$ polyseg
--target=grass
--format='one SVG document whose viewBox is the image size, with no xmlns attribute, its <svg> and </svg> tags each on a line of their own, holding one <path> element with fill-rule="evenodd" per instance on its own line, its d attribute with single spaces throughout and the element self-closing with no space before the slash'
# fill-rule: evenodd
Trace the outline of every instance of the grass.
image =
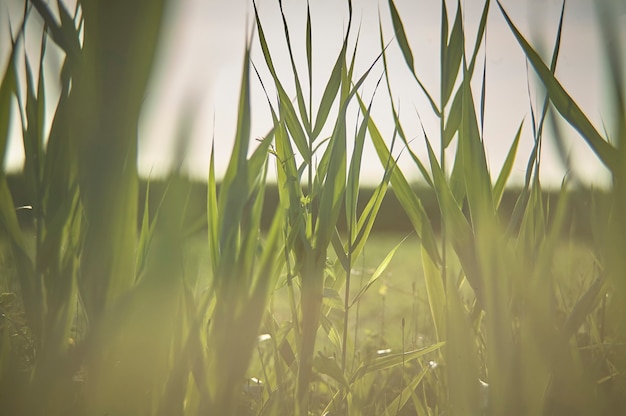
<svg viewBox="0 0 626 416">
<path fill-rule="evenodd" d="M 545 64 L 499 3 L 485 2 L 477 33 L 465 33 L 460 1 L 452 14 L 441 1 L 440 61 L 441 83 L 435 94 L 423 85 L 404 26 L 409 19 L 389 0 L 394 37 L 380 30 L 381 53 L 368 70 L 357 74 L 351 1 L 347 1 L 349 21 L 321 100 L 314 103 L 311 91 L 314 23 L 307 8 L 304 46 L 291 44 L 289 21 L 279 2 L 292 70 L 288 79 L 278 77 L 273 45 L 268 44 L 258 13 L 244 53 L 236 135 L 228 167 L 218 189 L 213 153 L 207 180 L 207 199 L 200 227 L 189 225 L 190 182 L 175 170 L 158 205 L 138 205 L 136 125 L 158 38 L 164 2 L 79 1 L 75 11 L 60 7 L 56 15 L 44 1 L 28 1 L 14 35 L 12 52 L 0 86 L 0 159 L 4 159 L 10 110 L 19 111 L 26 159 L 23 174 L 35 225 L 28 233 L 21 229 L 4 170 L 0 171 L 0 227 L 1 233 L 0 408 L 4 413 L 33 415 L 358 414 L 607 414 L 615 414 L 626 405 L 625 316 L 626 174 L 624 90 L 617 21 L 605 4 L 599 6 L 617 117 L 615 127 L 600 134 L 555 78 L 564 12 L 549 63 Z M 485 72 L 479 61 L 488 20 L 497 12 L 504 18 L 545 88 L 545 100 L 518 129 L 502 169 L 493 173 L 487 166 L 482 133 Z M 564 180 L 559 196 L 548 203 L 539 180 L 544 124 L 558 116 L 573 126 L 613 177 L 606 194 L 590 193 L 590 239 L 580 243 L 567 228 L 568 200 L 581 185 Z M 385 71 L 377 86 L 394 102 L 389 80 L 399 70 L 410 71 L 441 124 L 437 135 L 422 134 L 429 157 L 417 158 L 394 104 L 395 133 L 383 138 L 371 108 L 376 96 L 363 97 L 361 88 L 375 67 Z M 60 97 L 49 134 L 43 129 L 46 76 L 32 70 L 34 60 L 45 62 L 48 42 L 54 42 L 65 54 Z M 504 215 L 501 202 L 523 129 L 532 129 L 535 147 L 528 157 L 525 182 L 511 216 Z M 437 200 L 440 224 L 435 224 L 395 161 L 399 146 L 407 151 Z M 405 235 L 385 235 L 375 228 L 382 201 L 390 186 L 413 226 Z M 273 128 L 256 143 L 250 139 L 250 83 L 262 83 L 272 116 Z M 371 141 L 385 170 L 378 185 L 364 205 L 359 204 L 363 147 Z M 275 161 L 279 203 L 267 230 L 261 230 L 269 160 Z M 39 56 L 23 56 L 24 26 L 36 13 L 46 25 Z M 390 47 L 400 48 L 407 68 L 389 68 L 386 56 Z M 263 61 L 250 61 L 252 42 L 258 42 Z M 298 65 L 292 49 L 306 50 L 306 65 Z M 181 163 L 186 136 L 182 130 L 179 155 Z M 484 88 L 472 89 L 474 78 L 481 80 Z M 347 123 L 356 114 L 356 126 Z"/>
</svg>

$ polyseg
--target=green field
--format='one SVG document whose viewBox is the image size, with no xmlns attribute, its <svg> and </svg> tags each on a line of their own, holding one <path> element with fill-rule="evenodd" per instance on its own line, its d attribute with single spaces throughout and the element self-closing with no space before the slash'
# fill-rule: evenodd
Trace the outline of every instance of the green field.
<svg viewBox="0 0 626 416">
<path fill-rule="evenodd" d="M 394 35 L 381 32 L 380 55 L 363 74 L 355 71 L 357 27 L 350 0 L 342 45 L 319 102 L 310 91 L 315 64 L 311 34 L 318 26 L 307 6 L 304 45 L 292 45 L 289 21 L 278 1 L 292 69 L 277 71 L 274 45 L 266 40 L 263 20 L 255 10 L 255 29 L 244 52 L 236 134 L 226 173 L 217 179 L 214 152 L 200 202 L 193 182 L 174 168 L 162 185 L 141 183 L 137 170 L 137 127 L 166 5 L 165 0 L 79 0 L 74 10 L 30 0 L 19 23 L 14 21 L 11 53 L 0 82 L 0 160 L 5 160 L 11 111 L 19 111 L 26 160 L 16 188 L 3 168 L 0 172 L 0 414 L 15 415 L 487 415 L 617 415 L 626 408 L 626 97 L 618 11 L 608 2 L 598 2 L 614 115 L 601 132 L 580 109 L 556 77 L 564 10 L 548 61 L 543 60 L 499 2 L 485 1 L 475 34 L 464 31 L 464 3 L 441 2 L 440 61 L 430 63 L 441 70 L 438 90 L 428 91 L 415 69 L 414 42 L 403 29 L 411 20 L 387 0 Z M 503 18 L 546 92 L 508 141 L 508 154 L 499 172 L 488 167 L 482 129 L 485 89 L 475 87 L 489 76 L 480 62 L 487 22 L 496 13 Z M 395 105 L 390 103 L 396 130 L 390 138 L 380 133 L 370 101 L 361 88 L 376 66 L 384 71 L 377 91 L 393 100 L 386 46 L 396 48 L 441 125 L 437 135 L 423 138 L 428 154 L 420 159 L 414 153 Z M 599 192 L 568 176 L 557 192 L 545 193 L 540 178 L 545 130 L 555 118 L 570 124 L 589 148 L 612 176 L 608 188 Z M 25 52 L 26 22 L 43 21 L 42 45 L 54 43 L 64 54 L 60 98 L 53 114 L 45 115 L 44 73 L 32 69 L 49 58 L 44 46 L 37 55 Z M 251 138 L 250 83 L 263 83 L 274 127 L 263 138 Z M 534 148 L 527 156 L 524 185 L 514 192 L 507 188 L 523 128 L 533 131 Z M 362 155 L 367 142 L 374 147 L 384 171 L 375 189 L 361 192 Z M 416 190 L 396 163 L 398 144 L 410 154 L 427 190 Z M 268 77 L 259 76 L 249 57 L 253 43 L 259 48 Z M 176 164 L 182 166 L 187 135 L 182 129 Z M 397 215 L 406 229 L 382 226 Z M 268 185 L 267 172 L 276 168 L 276 185 Z M 296 65 L 295 47 L 307 57 Z M 50 132 L 43 128 L 45 117 L 53 119 Z M 348 122 L 348 113 L 357 115 L 357 126 Z M 393 193 L 395 212 L 385 204 Z"/>
</svg>

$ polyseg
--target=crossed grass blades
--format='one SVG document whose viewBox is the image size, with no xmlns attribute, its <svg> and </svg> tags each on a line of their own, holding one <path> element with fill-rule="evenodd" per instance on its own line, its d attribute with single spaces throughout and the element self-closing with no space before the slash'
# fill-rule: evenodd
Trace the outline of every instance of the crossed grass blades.
<svg viewBox="0 0 626 416">
<path fill-rule="evenodd" d="M 162 22 L 164 2 L 84 1 L 69 11 L 63 3 L 26 2 L 21 22 L 11 25 L 12 50 L 0 87 L 0 158 L 5 159 L 11 110 L 19 111 L 26 159 L 23 172 L 34 219 L 33 230 L 22 230 L 3 169 L 0 174 L 0 226 L 3 246 L 0 339 L 0 409 L 8 414 L 144 414 L 167 415 L 224 414 L 614 414 L 625 406 L 625 307 L 626 187 L 626 116 L 619 28 L 608 3 L 598 4 L 617 119 L 611 133 L 600 134 L 555 78 L 565 8 L 564 4 L 549 65 L 545 64 L 501 6 L 486 0 L 476 34 L 465 33 L 461 2 L 452 14 L 441 1 L 440 62 L 440 85 L 436 97 L 423 83 L 402 23 L 409 19 L 389 0 L 393 37 L 380 30 L 381 54 L 363 74 L 354 73 L 359 36 L 352 23 L 352 2 L 347 1 L 348 25 L 319 103 L 313 103 L 313 26 L 308 5 L 305 30 L 306 74 L 299 73 L 286 15 L 279 0 L 292 77 L 280 78 L 255 4 L 255 29 L 245 49 L 235 142 L 226 173 L 218 185 L 211 153 L 205 214 L 197 223 L 187 219 L 190 184 L 174 171 L 158 206 L 138 206 L 136 126 Z M 487 78 L 483 51 L 488 19 L 504 18 L 546 90 L 542 108 L 529 107 L 534 147 L 528 159 L 525 182 L 511 216 L 503 216 L 501 202 L 525 123 L 518 125 L 506 159 L 494 182 L 486 161 L 482 133 Z M 427 314 L 407 316 L 393 331 L 401 341 L 372 355 L 363 339 L 367 313 L 379 308 L 368 294 L 390 267 L 402 243 L 385 253 L 364 280 L 355 281 L 367 247 L 382 201 L 390 187 L 408 215 L 419 241 Z M 591 193 L 592 240 L 581 248 L 565 228 L 571 185 L 565 180 L 556 204 L 548 205 L 539 180 L 544 124 L 559 117 L 573 126 L 613 176 L 609 191 Z M 437 155 L 426 132 L 427 162 L 412 151 L 388 81 L 399 68 L 387 67 L 388 48 L 397 47 L 440 123 Z M 437 235 L 417 194 L 395 163 L 397 141 L 409 154 L 439 202 L 441 235 Z M 396 129 L 392 138 L 385 138 L 377 128 L 370 101 L 359 92 L 364 82 L 382 70 Z M 274 127 L 250 148 L 250 95 L 251 69 L 265 89 Z M 365 141 L 371 140 L 385 169 L 372 198 L 359 205 L 359 180 Z M 280 204 L 268 229 L 260 232 L 267 174 L 275 165 Z M 35 14 L 45 22 L 39 57 L 23 53 L 26 27 Z M 60 49 L 65 59 L 60 74 L 32 70 L 34 58 L 43 69 L 50 48 Z M 53 115 L 45 115 L 45 84 L 60 81 L 61 95 Z M 426 344 L 417 349 L 405 342 L 406 322 L 419 321 Z M 250 47 L 258 40 L 263 57 L 263 72 L 250 62 Z M 579 254 L 588 259 L 584 273 L 568 273 Z M 478 94 L 470 87 L 475 75 L 483 84 Z M 206 235 L 199 244 L 195 232 L 206 225 Z M 204 254 L 194 258 L 189 254 L 198 244 Z M 53 120 L 49 133 L 43 128 L 46 116 Z M 357 115 L 354 131 L 348 124 L 349 115 Z"/>
</svg>

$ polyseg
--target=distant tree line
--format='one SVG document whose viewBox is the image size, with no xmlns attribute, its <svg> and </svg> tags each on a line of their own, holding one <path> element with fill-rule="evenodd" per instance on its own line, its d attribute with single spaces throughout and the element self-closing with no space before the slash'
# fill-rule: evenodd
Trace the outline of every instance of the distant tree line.
<svg viewBox="0 0 626 416">
<path fill-rule="evenodd" d="M 593 199 L 609 197 L 601 189 L 593 192 L 585 189 L 569 191 L 567 226 L 563 228 L 570 236 L 578 239 L 587 240 L 592 238 L 592 219 Z M 384 232 L 410 233 L 413 228 L 408 218 L 394 194 L 391 188 L 385 196 L 375 223 L 375 231 Z M 188 199 L 180 203 L 186 205 L 186 223 L 190 232 L 202 232 L 206 226 L 206 222 L 202 224 L 203 212 L 206 208 L 207 186 L 201 181 L 189 181 Z M 416 185 L 415 189 L 429 217 L 434 231 L 438 233 L 440 226 L 440 217 L 435 193 L 427 187 Z M 501 225 L 507 226 L 521 192 L 521 188 L 510 188 L 505 191 L 499 209 Z M 12 193 L 14 205 L 18 207 L 31 205 L 25 192 L 24 178 L 20 175 L 8 175 L 7 180 Z M 278 189 L 274 184 L 268 184 L 266 189 L 262 225 L 268 227 L 279 202 Z M 149 215 L 153 217 L 167 188 L 167 182 L 163 180 L 151 180 L 149 186 Z M 555 211 L 559 190 L 544 190 L 542 197 L 545 211 L 549 219 Z M 360 213 L 375 191 L 374 187 L 364 187 L 360 191 L 358 208 Z M 149 182 L 142 180 L 139 187 L 138 199 L 140 209 L 138 215 L 142 216 Z M 19 219 L 23 227 L 29 227 L 33 222 L 31 210 L 21 208 L 18 213 Z M 345 217 L 338 225 L 340 231 L 345 231 Z"/>
</svg>

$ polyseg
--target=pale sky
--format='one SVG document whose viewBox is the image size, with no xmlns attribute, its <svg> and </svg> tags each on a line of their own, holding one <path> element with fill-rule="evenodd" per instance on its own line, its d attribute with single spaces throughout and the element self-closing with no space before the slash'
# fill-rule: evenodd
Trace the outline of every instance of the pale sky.
<svg viewBox="0 0 626 416">
<path fill-rule="evenodd" d="M 237 105 L 244 53 L 246 28 L 252 28 L 253 14 L 250 0 L 182 0 L 172 2 L 156 68 L 141 119 L 139 167 L 141 173 L 155 176 L 167 172 L 181 115 L 194 103 L 198 106 L 187 161 L 187 169 L 193 177 L 207 177 L 211 141 L 214 136 L 218 175 L 225 170 L 235 131 Z M 487 88 L 484 137 L 492 175 L 496 176 L 519 124 L 526 117 L 522 139 L 513 173 L 514 183 L 521 180 L 533 142 L 526 74 L 534 76 L 513 36 L 510 32 L 496 4 L 492 0 L 486 38 Z M 603 51 L 595 23 L 596 13 L 590 0 L 568 0 L 566 7 L 563 39 L 557 71 L 560 81 L 601 132 L 608 121 L 607 110 L 607 89 L 603 84 Z M 416 72 L 437 101 L 439 84 L 440 2 L 430 0 L 396 0 L 415 59 Z M 419 88 L 410 75 L 396 43 L 388 48 L 389 68 L 394 98 L 400 109 L 400 116 L 414 152 L 426 159 L 425 145 L 416 113 L 422 118 L 428 136 L 437 148 L 439 125 Z M 316 108 L 340 47 L 348 15 L 347 0 L 311 0 L 313 40 L 313 101 Z M 502 4 L 522 33 L 543 51 L 551 52 L 562 2 L 554 0 L 502 0 Z M 385 38 L 388 42 L 393 34 L 387 0 L 353 0 L 355 30 L 361 26 L 355 74 L 358 78 L 369 66 L 380 52 L 378 26 L 379 12 Z M 275 65 L 290 94 L 295 95 L 277 0 L 258 0 L 259 10 Z M 306 0 L 283 0 L 302 82 L 306 85 L 305 29 Z M 578 135 L 568 127 L 563 130 L 571 146 L 571 156 L 576 171 L 589 182 L 604 183 L 609 177 Z M 252 80 L 252 139 L 264 135 L 272 127 L 267 102 L 254 75 Z M 547 135 L 544 149 L 542 175 L 544 183 L 558 185 L 565 174 Z M 385 87 L 377 92 L 372 116 L 385 136 L 391 140 L 393 124 Z M 470 37 L 465 47 L 471 52 L 482 6 L 482 0 L 464 0 L 463 4 L 466 32 Z M 379 182 L 383 171 L 371 145 L 364 156 L 363 181 L 370 184 Z M 10 169 L 19 169 L 23 158 L 19 137 L 12 142 L 5 164 Z M 253 40 L 252 59 L 261 70 L 266 88 L 272 85 L 255 36 Z M 365 99 L 370 100 L 374 84 L 383 71 L 379 62 L 362 91 Z M 418 179 L 417 171 L 404 151 L 400 166 L 410 180 Z M 0 41 L 6 46 L 5 7 L 0 7 L 1 30 Z M 541 106 L 541 95 L 531 86 L 531 96 L 537 112 Z M 475 76 L 474 95 L 479 96 L 480 76 Z M 454 15 L 457 2 L 450 1 L 447 13 Z M 481 52 L 475 75 L 481 75 L 483 56 Z M 17 0 L 0 0 L 0 6 L 18 4 Z M 6 65 L 5 48 L 0 59 L 1 69 Z M 20 128 L 15 111 L 14 134 Z M 350 125 L 356 124 L 353 111 Z M 626 26 L 623 7 L 621 17 Z M 350 45 L 354 45 L 355 31 Z"/>
</svg>

